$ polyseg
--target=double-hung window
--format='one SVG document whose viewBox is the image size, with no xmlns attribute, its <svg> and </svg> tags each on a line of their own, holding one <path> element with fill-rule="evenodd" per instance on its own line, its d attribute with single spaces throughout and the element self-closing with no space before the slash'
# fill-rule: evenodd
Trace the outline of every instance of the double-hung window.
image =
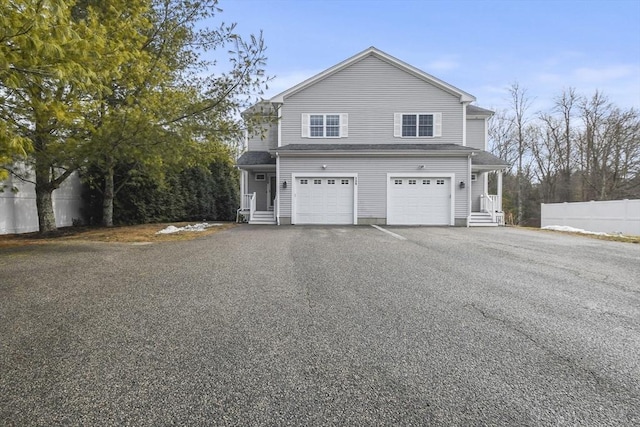
<svg viewBox="0 0 640 427">
<path fill-rule="evenodd" d="M 441 113 L 418 113 L 414 114 L 404 113 L 396 113 L 394 116 L 394 137 L 437 137 L 441 136 L 441 130 L 442 126 L 441 121 Z"/>
<path fill-rule="evenodd" d="M 302 114 L 302 127 L 301 136 L 304 138 L 344 138 L 348 136 L 348 114 Z"/>
</svg>

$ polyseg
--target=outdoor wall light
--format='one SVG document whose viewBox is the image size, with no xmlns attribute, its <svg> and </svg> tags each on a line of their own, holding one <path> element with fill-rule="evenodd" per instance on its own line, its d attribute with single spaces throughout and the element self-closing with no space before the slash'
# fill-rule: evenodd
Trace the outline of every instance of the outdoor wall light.
<svg viewBox="0 0 640 427">
<path fill-rule="evenodd" d="M 285 181 L 283 181 L 282 188 L 285 189 L 287 188 L 287 182 Z"/>
<path fill-rule="evenodd" d="M 460 189 L 464 189 L 465 187 L 465 182 L 463 181 L 462 180 L 459 184 Z"/>
</svg>

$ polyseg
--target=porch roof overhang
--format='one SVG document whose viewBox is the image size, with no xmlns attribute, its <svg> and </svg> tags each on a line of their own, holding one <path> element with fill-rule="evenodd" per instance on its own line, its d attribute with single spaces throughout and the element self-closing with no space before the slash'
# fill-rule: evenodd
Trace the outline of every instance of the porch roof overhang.
<svg viewBox="0 0 640 427">
<path fill-rule="evenodd" d="M 504 170 L 508 168 L 509 164 L 503 160 L 492 154 L 483 150 L 477 150 L 472 157 L 472 171 L 480 172 L 485 171 L 493 171 Z"/>
<path fill-rule="evenodd" d="M 398 157 L 452 156 L 467 157 L 480 150 L 454 144 L 290 144 L 271 150 L 278 156 L 284 157 L 315 156 L 375 156 Z"/>
<path fill-rule="evenodd" d="M 473 105 L 467 105 L 466 110 L 466 119 L 485 119 L 494 115 L 493 111 L 486 109 Z"/>
<path fill-rule="evenodd" d="M 254 170 L 254 169 L 275 170 L 276 160 L 270 152 L 264 151 L 247 151 L 241 155 L 238 159 L 236 163 L 237 167 L 241 169 Z"/>
</svg>

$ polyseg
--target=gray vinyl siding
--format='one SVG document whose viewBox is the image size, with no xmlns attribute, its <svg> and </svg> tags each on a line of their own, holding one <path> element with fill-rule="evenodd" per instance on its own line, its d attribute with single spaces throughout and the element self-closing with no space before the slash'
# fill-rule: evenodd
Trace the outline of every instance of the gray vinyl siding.
<svg viewBox="0 0 640 427">
<path fill-rule="evenodd" d="M 263 173 L 268 176 L 266 172 L 249 172 L 248 181 L 247 194 L 256 193 L 256 210 L 261 211 L 267 211 L 267 192 L 268 178 L 264 181 L 255 181 L 255 173 Z"/>
<path fill-rule="evenodd" d="M 477 181 L 472 183 L 472 207 L 471 212 L 479 212 L 481 204 L 480 203 L 480 196 L 484 191 L 484 181 L 488 175 L 485 173 L 481 173 L 477 172 Z"/>
<path fill-rule="evenodd" d="M 277 148 L 277 136 L 278 128 L 277 124 L 272 124 L 268 125 L 263 125 L 264 132 L 251 135 L 249 135 L 248 142 L 248 151 L 267 151 L 271 149 Z"/>
<path fill-rule="evenodd" d="M 286 98 L 282 107 L 282 145 L 293 144 L 334 143 L 352 144 L 405 143 L 415 143 L 462 144 L 462 133 L 463 107 L 458 96 L 453 95 L 377 58 L 369 56 L 297 93 Z M 394 113 L 442 113 L 442 136 L 435 138 L 394 138 Z M 348 138 L 301 138 L 301 118 L 303 113 L 348 113 Z"/>
<path fill-rule="evenodd" d="M 358 218 L 386 218 L 387 190 L 387 173 L 442 173 L 447 174 L 454 173 L 454 183 L 468 180 L 468 159 L 464 157 L 458 157 L 444 158 L 440 157 L 422 158 L 418 157 L 406 158 L 357 157 L 280 157 L 280 180 L 279 184 L 280 212 L 280 217 L 291 217 L 291 175 L 297 173 L 358 173 Z M 455 184 L 455 218 L 466 218 L 468 214 L 468 188 L 462 190 Z M 283 189 L 283 180 L 288 183 L 287 188 Z M 419 165 L 425 165 L 425 169 L 419 169 Z M 322 165 L 327 165 L 327 169 L 322 169 Z"/>
<path fill-rule="evenodd" d="M 466 142 L 468 147 L 486 150 L 485 138 L 486 136 L 485 129 L 486 119 L 467 119 L 467 140 Z"/>
</svg>

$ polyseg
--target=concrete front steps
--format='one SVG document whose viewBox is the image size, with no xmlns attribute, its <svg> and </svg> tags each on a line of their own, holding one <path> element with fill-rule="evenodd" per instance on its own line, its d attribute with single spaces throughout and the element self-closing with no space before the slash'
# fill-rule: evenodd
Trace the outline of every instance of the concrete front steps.
<svg viewBox="0 0 640 427">
<path fill-rule="evenodd" d="M 249 224 L 264 225 L 275 225 L 276 223 L 275 216 L 273 211 L 255 211 L 253 215 L 253 219 L 249 220 Z"/>
<path fill-rule="evenodd" d="M 490 213 L 482 212 L 472 212 L 469 219 L 469 227 L 495 227 L 499 225 L 498 223 L 493 221 Z"/>
</svg>

